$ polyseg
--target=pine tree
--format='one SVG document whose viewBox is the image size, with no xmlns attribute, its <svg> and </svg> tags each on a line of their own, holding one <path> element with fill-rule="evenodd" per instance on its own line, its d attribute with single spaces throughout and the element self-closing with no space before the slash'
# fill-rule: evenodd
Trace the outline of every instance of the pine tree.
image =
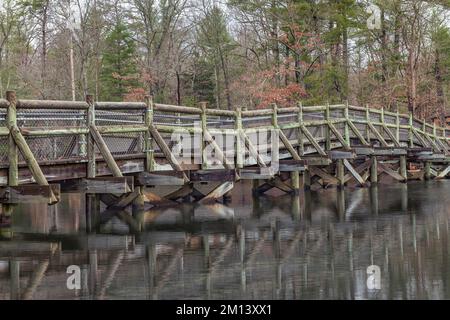
<svg viewBox="0 0 450 320">
<path fill-rule="evenodd" d="M 135 58 L 136 49 L 132 36 L 127 27 L 122 23 L 118 23 L 105 39 L 106 48 L 102 58 L 101 84 L 102 82 L 101 98 L 105 100 L 118 101 L 123 100 L 123 96 L 132 88 L 137 86 L 137 68 Z"/>
</svg>

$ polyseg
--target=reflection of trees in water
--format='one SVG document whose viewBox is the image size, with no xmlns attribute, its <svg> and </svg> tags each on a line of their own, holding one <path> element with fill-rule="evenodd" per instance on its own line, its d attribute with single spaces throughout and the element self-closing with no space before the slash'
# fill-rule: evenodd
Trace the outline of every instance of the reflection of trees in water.
<svg viewBox="0 0 450 320">
<path fill-rule="evenodd" d="M 54 239 L 63 242 L 63 251 L 51 260 L 40 283 L 34 286 L 33 297 L 75 297 L 58 282 L 65 279 L 65 266 L 72 262 L 95 267 L 95 271 L 88 267 L 88 297 L 98 298 L 127 297 L 170 299 L 183 298 L 249 298 L 310 299 L 333 298 L 341 299 L 364 298 L 450 298 L 449 284 L 448 225 L 449 208 L 445 198 L 446 188 L 435 184 L 408 184 L 387 188 L 383 187 L 340 191 L 334 189 L 303 194 L 299 197 L 284 196 L 277 198 L 264 197 L 254 198 L 251 206 L 231 208 L 217 205 L 211 207 L 188 204 L 167 208 L 153 208 L 133 218 L 140 230 L 133 235 L 134 241 L 122 248 L 112 247 L 114 234 L 94 251 L 85 247 L 64 249 L 64 243 L 69 241 L 69 235 Z M 370 293 L 366 288 L 366 268 L 372 264 L 380 265 L 382 290 Z M 29 278 L 37 265 L 30 262 L 22 262 L 23 277 Z M 0 290 L 9 290 L 8 277 L 2 276 Z M 58 223 L 68 223 L 78 229 L 73 219 L 59 219 Z M 112 217 L 125 225 L 131 221 Z M 82 239 L 88 235 L 71 235 Z M 71 244 L 86 243 L 80 239 Z M 59 218 L 66 206 L 59 209 Z M 41 257 L 35 261 L 48 261 Z"/>
</svg>

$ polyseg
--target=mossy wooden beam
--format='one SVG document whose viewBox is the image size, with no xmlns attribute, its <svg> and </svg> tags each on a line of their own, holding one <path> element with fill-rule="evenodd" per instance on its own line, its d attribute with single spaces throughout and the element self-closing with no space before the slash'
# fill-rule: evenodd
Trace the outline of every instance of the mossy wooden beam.
<svg viewBox="0 0 450 320">
<path fill-rule="evenodd" d="M 30 171 L 33 177 L 38 184 L 48 186 L 49 184 L 41 169 L 34 156 L 25 139 L 17 126 L 13 126 L 10 131 L 15 143 L 22 154 L 24 159 L 27 164 Z M 59 201 L 52 191 L 51 196 L 49 200 L 49 204 L 53 204 Z"/>
<path fill-rule="evenodd" d="M 301 129 L 306 138 L 307 138 L 316 150 L 320 155 L 327 156 L 327 154 L 323 149 L 317 142 L 315 139 L 306 127 L 307 126 L 301 125 Z"/>
<path fill-rule="evenodd" d="M 396 147 L 400 147 L 401 145 L 400 143 L 388 127 L 383 123 L 382 127 L 383 129 L 387 134 Z"/>
<path fill-rule="evenodd" d="M 240 133 L 240 137 L 243 142 L 244 140 L 245 146 L 246 146 L 248 150 L 250 155 L 255 159 L 260 167 L 262 167 L 266 168 L 267 166 L 262 158 L 258 152 L 257 148 L 256 148 L 245 133 L 241 130 Z"/>
<path fill-rule="evenodd" d="M 240 107 L 237 107 L 235 113 L 235 127 L 236 133 L 235 152 L 235 157 L 236 167 L 238 168 L 242 168 L 244 167 L 245 145 L 245 133 L 243 132 L 242 119 L 242 111 Z"/>
<path fill-rule="evenodd" d="M 370 131 L 374 133 L 375 136 L 382 145 L 382 146 L 387 147 L 389 147 L 388 143 L 386 141 L 381 134 L 374 126 L 370 121 L 367 124 Z"/>
<path fill-rule="evenodd" d="M 416 128 L 412 127 L 411 130 L 412 133 L 422 145 L 422 147 L 428 147 L 430 146 L 427 142 L 421 135 Z"/>
<path fill-rule="evenodd" d="M 354 168 L 353 167 L 347 159 L 343 159 L 343 163 L 344 165 L 349 171 L 352 175 L 358 182 L 361 186 L 364 186 L 365 184 L 365 180 L 361 176 L 358 171 Z"/>
<path fill-rule="evenodd" d="M 278 133 L 280 138 L 282 142 L 286 147 L 286 148 L 293 158 L 295 160 L 301 160 L 301 158 L 300 156 L 294 148 L 287 137 L 286 136 L 280 129 L 278 129 Z"/>
<path fill-rule="evenodd" d="M 87 167 L 87 174 L 86 172 L 88 178 L 94 178 L 96 175 L 96 166 L 95 143 L 93 138 L 91 134 L 87 134 L 87 156 L 88 160 Z M 94 103 L 92 95 L 86 95 L 86 101 L 89 107 L 87 117 L 87 128 L 90 132 L 90 126 L 95 125 L 95 110 Z"/>
<path fill-rule="evenodd" d="M 99 150 L 112 173 L 114 177 L 123 177 L 123 175 L 121 171 L 113 157 L 107 145 L 95 126 L 91 125 L 90 129 L 90 133 L 96 144 Z"/>
<path fill-rule="evenodd" d="M 223 167 L 227 169 L 231 169 L 234 167 L 229 163 L 228 163 L 227 159 L 222 150 L 215 140 L 213 138 L 209 131 L 205 128 L 204 135 L 204 137 L 205 141 L 209 143 L 213 148 L 214 149 L 217 156 L 222 163 Z"/>
<path fill-rule="evenodd" d="M 150 132 L 153 138 L 163 153 L 165 157 L 174 170 L 179 172 L 183 172 L 183 179 L 188 183 L 189 179 L 186 174 L 185 174 L 183 169 L 176 158 L 173 154 L 161 135 L 158 131 L 153 124 L 151 125 L 150 126 Z"/>
<path fill-rule="evenodd" d="M 360 141 L 364 146 L 370 146 L 370 145 L 367 141 L 359 131 L 357 127 L 355 125 L 352 120 L 348 119 L 347 122 L 350 128 L 354 133 Z"/>
<path fill-rule="evenodd" d="M 350 150 L 350 146 L 347 142 L 347 141 L 341 134 L 333 124 L 329 122 L 328 125 L 328 126 L 331 131 L 336 137 L 342 145 L 346 150 Z"/>
<path fill-rule="evenodd" d="M 232 190 L 234 186 L 234 182 L 228 181 L 221 184 L 215 188 L 205 196 L 201 199 L 198 202 L 202 204 L 216 201 L 222 197 L 224 195 Z"/>
<path fill-rule="evenodd" d="M 153 97 L 148 94 L 145 98 L 146 107 L 145 118 L 145 123 L 146 129 L 144 133 L 144 151 L 146 156 L 145 161 L 145 170 L 148 172 L 154 171 L 154 149 L 152 137 L 149 129 L 153 122 L 153 108 L 154 106 L 153 101 Z"/>
</svg>

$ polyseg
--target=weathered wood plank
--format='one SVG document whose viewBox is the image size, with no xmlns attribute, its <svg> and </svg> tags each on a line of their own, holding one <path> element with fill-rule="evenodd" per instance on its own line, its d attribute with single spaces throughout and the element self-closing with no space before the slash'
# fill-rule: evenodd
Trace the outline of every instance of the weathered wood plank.
<svg viewBox="0 0 450 320">
<path fill-rule="evenodd" d="M 206 196 L 199 200 L 199 203 L 204 204 L 204 203 L 213 202 L 217 200 L 227 193 L 228 192 L 232 190 L 234 186 L 234 182 L 228 181 L 221 184 L 206 195 Z"/>
<path fill-rule="evenodd" d="M 347 122 L 350 128 L 354 133 L 363 145 L 368 146 L 369 146 L 369 143 L 367 141 L 359 131 L 358 129 L 351 120 L 348 120 Z"/>
<path fill-rule="evenodd" d="M 85 178 L 78 180 L 70 180 L 62 184 L 62 188 L 64 192 L 78 192 L 96 194 L 102 194 L 106 193 L 121 194 L 130 192 L 134 190 L 134 176 L 130 176 L 126 177 L 107 177 Z"/>
<path fill-rule="evenodd" d="M 436 178 L 438 179 L 442 179 L 446 177 L 450 172 L 450 166 L 448 166 L 448 167 L 441 171 Z"/>
<path fill-rule="evenodd" d="M 359 182 L 360 185 L 363 186 L 365 185 L 365 181 L 360 175 L 353 167 L 346 158 L 343 161 L 344 165 L 358 182 Z"/>
<path fill-rule="evenodd" d="M 279 171 L 282 172 L 305 171 L 305 161 L 303 160 L 280 160 L 279 163 Z"/>
<path fill-rule="evenodd" d="M 190 180 L 191 182 L 202 181 L 235 181 L 236 177 L 236 170 L 232 169 L 230 170 L 205 170 L 191 171 L 190 174 Z"/>
<path fill-rule="evenodd" d="M 391 167 L 384 163 L 379 162 L 378 165 L 379 168 L 384 172 L 395 179 L 399 181 L 404 181 L 405 179 L 401 174 L 396 171 L 394 171 Z"/>
<path fill-rule="evenodd" d="M 270 179 L 274 176 L 275 172 L 270 172 L 269 173 L 267 169 L 270 171 L 270 168 L 261 168 L 246 168 L 244 169 L 240 169 L 239 172 L 240 179 L 244 180 L 248 180 L 261 179 L 261 180 Z"/>
<path fill-rule="evenodd" d="M 388 143 L 385 140 L 381 134 L 374 126 L 371 122 L 368 122 L 367 124 L 369 129 L 373 132 L 380 143 L 385 147 L 389 147 Z"/>
<path fill-rule="evenodd" d="M 339 179 L 319 168 L 314 166 L 309 166 L 308 168 L 310 171 L 312 175 L 316 175 L 327 181 L 337 185 L 340 183 Z"/>
<path fill-rule="evenodd" d="M 353 169 L 359 174 L 370 167 L 372 163 L 372 159 L 370 159 L 361 164 L 355 168 Z M 353 176 L 352 173 L 349 173 L 344 176 L 344 183 L 348 182 Z M 363 179 L 364 181 L 367 179 Z"/>
<path fill-rule="evenodd" d="M 407 155 L 407 150 L 403 148 L 399 148 L 387 147 L 388 148 L 380 147 L 374 147 L 374 155 L 377 156 L 392 156 Z"/>
<path fill-rule="evenodd" d="M 350 148 L 350 147 L 347 143 L 347 142 L 341 134 L 334 125 L 330 122 L 328 122 L 328 126 L 339 141 L 341 143 L 344 148 L 344 149 L 349 150 Z"/>
<path fill-rule="evenodd" d="M 300 127 L 302 131 L 305 136 L 310 142 L 316 150 L 320 155 L 325 156 L 327 155 L 325 151 L 323 149 L 317 142 L 313 136 L 306 127 L 306 126 L 302 124 Z"/>
<path fill-rule="evenodd" d="M 189 180 L 187 176 L 183 171 L 183 170 L 175 156 L 172 153 L 162 137 L 154 125 L 150 125 L 150 132 L 156 143 L 157 143 L 161 150 L 164 154 L 167 160 L 175 171 L 183 172 L 183 177 L 186 182 L 190 181 Z"/>
<path fill-rule="evenodd" d="M 167 172 L 165 171 L 157 172 L 148 173 L 150 172 L 142 172 L 137 175 L 136 181 L 138 185 L 145 186 L 181 186 L 186 184 L 184 177 L 183 178 L 183 173 L 179 172 Z"/>
<path fill-rule="evenodd" d="M 0 203 L 8 203 L 10 204 L 19 203 L 49 202 L 54 196 L 59 202 L 60 192 L 60 184 L 52 184 L 50 185 L 24 185 L 14 186 L 0 187 Z"/>
<path fill-rule="evenodd" d="M 355 154 L 352 152 L 348 151 L 334 150 L 330 150 L 329 152 L 328 150 L 328 155 L 332 160 L 343 159 L 353 159 L 355 158 Z"/>
</svg>

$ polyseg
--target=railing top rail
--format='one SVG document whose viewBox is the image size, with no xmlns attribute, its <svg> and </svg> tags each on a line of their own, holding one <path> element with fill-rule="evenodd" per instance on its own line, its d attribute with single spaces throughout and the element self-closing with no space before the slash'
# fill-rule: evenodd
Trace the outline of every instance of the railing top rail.
<svg viewBox="0 0 450 320">
<path fill-rule="evenodd" d="M 24 109 L 78 109 L 82 110 L 84 109 L 88 109 L 89 105 L 85 102 L 81 101 L 71 101 L 49 100 L 17 100 L 16 107 Z"/>
<path fill-rule="evenodd" d="M 141 102 L 95 102 L 94 107 L 98 110 L 145 110 L 147 107 L 145 103 Z"/>
</svg>

